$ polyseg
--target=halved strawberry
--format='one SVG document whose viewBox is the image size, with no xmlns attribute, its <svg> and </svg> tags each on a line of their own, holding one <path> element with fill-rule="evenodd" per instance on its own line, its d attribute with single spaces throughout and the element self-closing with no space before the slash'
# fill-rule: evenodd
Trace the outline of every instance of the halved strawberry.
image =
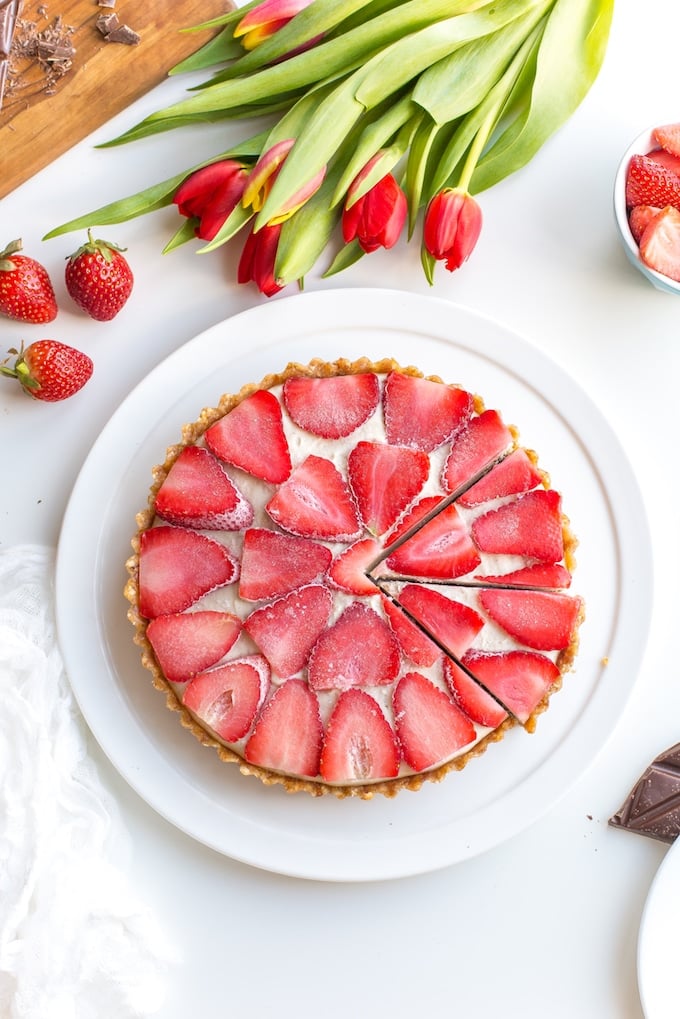
<svg viewBox="0 0 680 1019">
<path fill-rule="evenodd" d="M 148 619 L 183 611 L 208 592 L 238 579 L 239 564 L 229 550 L 219 543 L 201 534 L 183 528 L 162 525 L 145 530 L 140 537 L 139 570 L 139 612 Z"/>
<path fill-rule="evenodd" d="M 343 782 L 393 778 L 398 774 L 401 755 L 395 733 L 375 699 L 360 689 L 350 689 L 341 693 L 328 722 L 321 755 L 320 768 L 321 777 L 328 782 Z"/>
<path fill-rule="evenodd" d="M 642 235 L 639 245 L 641 259 L 651 268 L 673 280 L 680 281 L 680 203 L 677 209 L 670 204 L 650 220 Z"/>
<path fill-rule="evenodd" d="M 352 541 L 361 535 L 361 527 L 354 502 L 346 482 L 331 460 L 311 454 L 292 473 L 265 507 L 271 518 L 285 530 L 300 536 L 337 541 Z"/>
<path fill-rule="evenodd" d="M 182 449 L 156 494 L 155 509 L 160 517 L 170 523 L 198 529 L 221 530 L 239 530 L 250 525 L 253 518 L 253 508 L 238 490 L 216 457 L 206 449 L 196 446 L 189 446 Z"/>
<path fill-rule="evenodd" d="M 400 663 L 400 654 L 397 640 L 385 621 L 371 607 L 355 601 L 347 607 L 334 624 L 322 633 L 311 653 L 308 665 L 309 684 L 314 690 L 345 689 L 358 686 L 364 687 L 381 685 L 392 682 L 397 676 Z"/>
<path fill-rule="evenodd" d="M 407 447 L 361 441 L 353 448 L 348 457 L 348 480 L 358 506 L 361 518 L 367 530 L 376 535 L 383 534 L 392 527 L 421 491 L 429 475 L 429 457 L 425 452 Z"/>
<path fill-rule="evenodd" d="M 449 696 L 420 673 L 410 672 L 401 677 L 394 692 L 393 701 L 396 727 L 404 758 L 411 768 L 417 772 L 445 761 L 476 738 L 476 730 L 470 719 L 457 707 Z"/>
<path fill-rule="evenodd" d="M 283 401 L 292 420 L 301 428 L 313 434 L 326 438 L 335 439 L 349 435 L 369 418 L 377 407 L 380 397 L 380 388 L 377 376 L 371 373 L 321 378 L 309 378 L 303 377 L 288 379 L 283 386 Z"/>
<path fill-rule="evenodd" d="M 385 423 L 388 442 L 393 445 L 408 446 L 428 453 L 450 439 L 454 434 L 469 418 L 473 411 L 473 397 L 463 389 L 393 371 L 386 378 L 383 401 Z"/>
<path fill-rule="evenodd" d="M 484 624 L 482 616 L 469 606 L 435 589 L 418 584 L 406 584 L 397 596 L 398 603 L 405 609 L 409 616 L 437 641 L 439 645 L 455 656 L 460 657 L 471 645 Z"/>
<path fill-rule="evenodd" d="M 475 569 L 481 562 L 479 554 L 471 538 L 466 524 L 453 504 L 449 504 L 418 530 L 394 549 L 386 559 L 385 564 L 391 570 L 404 575 L 444 579 L 453 579 L 464 575 Z M 425 497 L 405 517 L 391 536 L 390 544 L 395 543 L 407 533 L 416 522 L 436 507 L 441 500 L 437 497 Z"/>
<path fill-rule="evenodd" d="M 444 677 L 455 702 L 466 715 L 474 721 L 486 727 L 495 728 L 501 724 L 508 716 L 508 712 L 477 682 L 463 669 L 451 659 L 444 657 Z M 464 661 L 470 656 L 465 656 Z"/>
<path fill-rule="evenodd" d="M 470 420 L 464 428 L 455 436 L 443 470 L 442 481 L 445 491 L 452 494 L 462 489 L 481 471 L 506 451 L 512 447 L 514 441 L 512 433 L 495 410 L 488 410 Z"/>
<path fill-rule="evenodd" d="M 680 156 L 661 148 L 650 151 L 646 154 L 649 158 L 659 163 L 667 169 L 674 173 L 680 175 Z"/>
<path fill-rule="evenodd" d="M 241 621 L 230 613 L 208 610 L 158 616 L 148 623 L 146 634 L 166 678 L 172 682 L 185 682 L 196 674 L 216 664 L 233 646 L 241 631 Z"/>
<path fill-rule="evenodd" d="M 670 204 L 680 208 L 680 176 L 657 161 L 645 155 L 636 154 L 632 156 L 628 166 L 626 181 L 626 203 L 628 207 L 640 205 L 654 205 L 662 208 Z"/>
<path fill-rule="evenodd" d="M 424 632 L 410 620 L 406 614 L 387 597 L 383 596 L 381 604 L 387 620 L 395 635 L 404 656 L 417 665 L 424 667 L 429 667 L 435 664 L 442 656 L 442 652 L 438 646 L 426 636 Z"/>
<path fill-rule="evenodd" d="M 305 538 L 284 534 L 264 528 L 255 528 L 246 529 L 243 541 L 239 587 L 239 597 L 251 601 L 276 597 L 321 579 L 331 563 L 332 555 L 327 547 Z"/>
<path fill-rule="evenodd" d="M 559 668 L 547 656 L 531 651 L 516 650 L 496 653 L 474 650 L 464 656 L 463 663 L 509 710 L 520 722 L 525 723 L 560 676 Z"/>
<path fill-rule="evenodd" d="M 380 546 L 374 538 L 365 538 L 358 541 L 349 546 L 334 559 L 328 574 L 328 579 L 331 585 L 347 592 L 362 596 L 371 596 L 377 594 L 378 590 L 375 584 L 366 574 L 367 569 L 380 553 Z"/>
<path fill-rule="evenodd" d="M 221 459 L 267 482 L 278 485 L 289 476 L 291 469 L 290 453 L 284 431 L 281 407 L 275 396 L 269 390 L 258 390 L 249 396 L 206 430 L 205 439 L 208 448 Z"/>
<path fill-rule="evenodd" d="M 655 206 L 645 205 L 638 205 L 630 209 L 628 217 L 629 226 L 634 239 L 638 245 L 646 227 L 649 223 L 662 209 Z"/>
<path fill-rule="evenodd" d="M 475 506 L 487 501 L 498 498 L 530 491 L 542 482 L 543 476 L 525 450 L 519 447 L 497 464 L 481 479 L 458 498 L 458 504 L 468 507 Z"/>
<path fill-rule="evenodd" d="M 289 679 L 278 688 L 263 708 L 254 730 L 244 749 L 244 757 L 249 763 L 289 774 L 314 777 L 318 774 L 323 733 L 318 701 L 315 695 L 302 679 Z"/>
<path fill-rule="evenodd" d="M 560 563 L 534 563 L 534 564 L 500 575 L 475 576 L 475 580 L 485 584 L 496 584 L 522 588 L 533 588 L 562 589 L 570 586 L 572 578 L 568 569 Z"/>
<path fill-rule="evenodd" d="M 266 696 L 270 683 L 268 664 L 262 656 L 252 655 L 237 659 L 196 675 L 186 687 L 182 699 L 184 706 L 221 738 L 227 742 L 235 742 L 243 738 L 249 732 L 259 708 Z"/>
<path fill-rule="evenodd" d="M 477 547 L 484 552 L 494 554 L 513 554 L 526 556 L 544 562 L 558 562 L 563 558 L 564 550 L 561 503 L 561 497 L 557 491 L 540 489 L 525 494 L 477 518 L 472 525 L 472 537 Z"/>
<path fill-rule="evenodd" d="M 538 650 L 561 650 L 568 647 L 575 633 L 582 611 L 582 600 L 572 595 L 546 591 L 532 591 L 488 588 L 479 592 L 480 604 L 493 620 L 521 643 Z"/>
<path fill-rule="evenodd" d="M 332 595 L 324 585 L 311 584 L 290 593 L 252 612 L 244 622 L 244 627 L 266 657 L 277 675 L 284 678 L 293 676 L 300 672 L 307 663 L 310 652 L 327 623 L 332 607 Z"/>
<path fill-rule="evenodd" d="M 680 157 L 680 123 L 677 122 L 658 126 L 653 130 L 652 135 L 657 144 L 670 153 Z"/>
</svg>

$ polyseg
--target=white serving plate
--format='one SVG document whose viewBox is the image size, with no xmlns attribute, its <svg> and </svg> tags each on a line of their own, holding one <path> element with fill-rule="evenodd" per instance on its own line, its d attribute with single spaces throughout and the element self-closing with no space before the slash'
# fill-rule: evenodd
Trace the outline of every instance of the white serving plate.
<svg viewBox="0 0 680 1019">
<path fill-rule="evenodd" d="M 647 637 L 652 587 L 651 551 L 642 500 L 624 450 L 592 401 L 559 367 L 502 325 L 445 301 L 395 291 L 358 289 L 323 291 L 277 299 L 218 324 L 180 348 L 139 384 L 105 426 L 84 464 L 67 507 L 59 543 L 56 588 L 60 643 L 75 696 L 95 737 L 121 775 L 153 809 L 195 839 L 235 859 L 282 874 L 320 880 L 361 881 L 393 878 L 434 870 L 479 854 L 526 828 L 558 800 L 591 763 L 615 727 L 634 684 Z M 574 591 L 584 596 L 587 609 L 577 664 L 532 736 L 518 728 L 460 773 L 452 773 L 440 784 L 426 783 L 419 792 L 364 801 L 290 794 L 243 775 L 191 738 L 154 688 L 133 643 L 123 590 L 136 512 L 145 506 L 153 466 L 164 460 L 166 447 L 179 440 L 182 427 L 220 397 L 285 366 L 287 362 L 388 356 L 476 392 L 519 428 L 522 444 L 536 449 L 556 488 L 563 492 L 565 510 L 579 539 Z"/>
</svg>

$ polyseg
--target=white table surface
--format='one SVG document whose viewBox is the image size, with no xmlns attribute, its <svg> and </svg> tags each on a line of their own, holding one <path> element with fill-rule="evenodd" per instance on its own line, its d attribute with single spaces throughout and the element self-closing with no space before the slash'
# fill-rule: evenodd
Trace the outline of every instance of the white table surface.
<svg viewBox="0 0 680 1019">
<path fill-rule="evenodd" d="M 678 544 L 677 535 L 677 382 L 680 375 L 680 299 L 656 291 L 629 265 L 617 240 L 612 212 L 612 183 L 621 152 L 646 126 L 680 119 L 677 67 L 677 0 L 618 0 L 607 59 L 598 80 L 578 112 L 525 169 L 481 197 L 486 222 L 478 247 L 465 269 L 451 275 L 439 267 L 432 291 L 421 274 L 417 242 L 373 255 L 329 282 L 310 274 L 308 291 L 338 286 L 391 287 L 448 299 L 506 324 L 557 362 L 596 401 L 626 450 L 646 502 L 655 559 L 655 596 L 650 636 L 634 693 L 616 729 L 584 776 L 536 824 L 484 855 L 433 873 L 374 884 L 321 883 L 277 876 L 232 861 L 173 829 L 129 789 L 94 744 L 91 750 L 132 834 L 131 881 L 158 916 L 180 955 L 170 972 L 164 1019 L 229 1009 L 232 1014 L 299 1016 L 485 1017 L 641 1019 L 635 952 L 643 905 L 667 847 L 607 826 L 607 820 L 655 754 L 680 740 L 680 684 L 676 673 Z M 127 246 L 136 277 L 134 296 L 118 319 L 102 326 L 75 312 L 64 293 L 62 264 L 78 240 L 73 234 L 43 243 L 42 234 L 60 222 L 166 177 L 223 148 L 223 139 L 245 136 L 243 125 L 173 133 L 109 151 L 92 147 L 181 95 L 188 79 L 170 80 L 4 199 L 0 206 L 1 241 L 22 236 L 26 252 L 38 256 L 51 271 L 62 306 L 57 320 L 47 328 L 0 321 L 0 349 L 49 335 L 87 351 L 95 360 L 96 376 L 76 399 L 56 405 L 39 405 L 5 382 L 0 387 L 4 472 L 0 513 L 1 547 L 27 542 L 55 546 L 70 490 L 92 442 L 123 398 L 147 372 L 188 339 L 227 316 L 266 301 L 252 288 L 235 285 L 236 251 L 195 258 L 191 245 L 163 258 L 159 252 L 177 224 L 171 209 L 100 232 Z"/>
</svg>

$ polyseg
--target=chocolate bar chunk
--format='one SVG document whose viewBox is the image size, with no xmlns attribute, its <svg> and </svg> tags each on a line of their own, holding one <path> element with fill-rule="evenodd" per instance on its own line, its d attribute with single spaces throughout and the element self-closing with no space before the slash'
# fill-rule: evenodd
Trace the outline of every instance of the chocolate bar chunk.
<svg viewBox="0 0 680 1019">
<path fill-rule="evenodd" d="M 680 834 L 680 742 L 657 757 L 644 772 L 617 813 L 608 820 L 612 827 L 623 828 L 671 844 Z"/>
</svg>

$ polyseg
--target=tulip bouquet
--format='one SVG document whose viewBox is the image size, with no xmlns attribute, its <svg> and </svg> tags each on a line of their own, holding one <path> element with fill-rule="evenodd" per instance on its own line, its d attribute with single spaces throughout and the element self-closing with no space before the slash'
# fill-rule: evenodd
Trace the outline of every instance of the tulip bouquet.
<svg viewBox="0 0 680 1019">
<path fill-rule="evenodd" d="M 613 0 L 265 0 L 247 4 L 197 28 L 216 27 L 214 38 L 169 73 L 208 71 L 211 76 L 182 100 L 151 115 L 106 145 L 113 146 L 155 134 L 222 120 L 256 121 L 261 130 L 202 164 L 56 228 L 47 237 L 90 226 L 116 223 L 174 204 L 183 220 L 164 251 L 199 237 L 205 254 L 244 233 L 238 271 L 238 282 L 253 282 L 267 296 L 304 277 L 335 241 L 324 275 L 336 273 L 379 247 L 392 248 L 405 228 L 410 240 L 420 226 L 422 268 L 431 284 L 437 260 L 453 272 L 470 256 L 483 224 L 477 195 L 525 165 L 580 104 L 598 74 L 604 56 L 613 10 Z"/>
</svg>

